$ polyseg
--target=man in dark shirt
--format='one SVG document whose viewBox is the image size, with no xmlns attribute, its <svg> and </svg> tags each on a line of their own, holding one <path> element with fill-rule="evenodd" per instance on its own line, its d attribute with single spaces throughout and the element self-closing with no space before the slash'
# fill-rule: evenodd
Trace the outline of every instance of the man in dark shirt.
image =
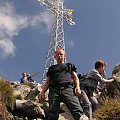
<svg viewBox="0 0 120 120">
<path fill-rule="evenodd" d="M 75 67 L 69 66 L 68 65 L 66 62 L 65 64 L 66 54 L 64 50 L 59 48 L 55 52 L 55 56 L 54 56 L 57 62 L 57 64 L 56 65 L 52 65 L 48 70 L 47 75 L 47 79 L 40 94 L 39 95 L 39 99 L 40 101 L 45 99 L 45 93 L 48 89 L 49 87 L 49 93 L 48 97 L 49 101 L 49 114 L 47 120 L 58 120 L 59 117 L 60 103 L 63 102 L 65 103 L 73 116 L 74 120 L 88 120 L 88 117 L 85 115 L 84 114 L 82 109 L 79 103 L 78 97 L 81 93 L 79 85 L 79 80 L 77 76 Z M 74 90 L 71 84 L 72 78 L 73 80 L 75 85 L 75 89 Z M 75 95 L 74 93 L 75 91 Z"/>
</svg>

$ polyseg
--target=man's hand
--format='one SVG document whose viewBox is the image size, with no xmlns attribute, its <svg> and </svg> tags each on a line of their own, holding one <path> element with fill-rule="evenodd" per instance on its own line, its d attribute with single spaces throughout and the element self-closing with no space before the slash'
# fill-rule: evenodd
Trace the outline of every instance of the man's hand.
<svg viewBox="0 0 120 120">
<path fill-rule="evenodd" d="M 114 75 L 113 74 L 111 78 L 115 80 L 118 80 L 118 78 Z"/>
<path fill-rule="evenodd" d="M 75 90 L 75 92 L 76 96 L 80 96 L 81 94 L 81 92 L 80 87 L 76 87 Z"/>
<path fill-rule="evenodd" d="M 38 98 L 40 102 L 45 100 L 45 92 L 41 91 L 39 95 L 38 94 Z"/>
</svg>

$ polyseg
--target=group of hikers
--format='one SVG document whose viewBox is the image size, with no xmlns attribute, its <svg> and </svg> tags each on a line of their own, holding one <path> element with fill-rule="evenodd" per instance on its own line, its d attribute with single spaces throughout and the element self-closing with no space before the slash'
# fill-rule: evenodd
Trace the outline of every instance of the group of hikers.
<svg viewBox="0 0 120 120">
<path fill-rule="evenodd" d="M 105 69 L 107 65 L 107 63 L 103 60 L 98 60 L 95 62 L 94 69 L 93 69 L 82 76 L 78 75 L 76 69 L 75 65 L 71 63 L 65 63 L 66 59 L 66 53 L 63 48 L 58 48 L 55 52 L 54 58 L 56 59 L 57 64 L 53 65 L 50 66 L 46 75 L 47 76 L 46 81 L 43 85 L 42 90 L 38 96 L 38 97 L 40 101 L 44 101 L 45 99 L 45 92 L 49 89 L 48 99 L 49 105 L 49 113 L 46 117 L 46 120 L 58 120 L 59 118 L 60 108 L 60 104 L 61 102 L 65 103 L 72 115 L 74 119 L 75 120 L 93 120 L 93 112 L 98 108 L 99 104 L 99 103 L 97 99 L 95 95 L 94 97 L 94 92 L 101 88 L 100 87 L 100 86 L 111 82 L 115 80 L 117 80 L 117 79 L 114 74 L 108 79 L 106 79 L 105 74 Z"/>
<path fill-rule="evenodd" d="M 22 78 L 20 79 L 20 83 L 21 83 L 34 82 L 34 81 L 31 76 L 30 73 L 24 72 L 22 74 Z"/>
<path fill-rule="evenodd" d="M 35 80 L 33 80 L 33 77 L 39 74 L 39 72 L 35 72 L 35 73 L 31 75 L 30 73 L 24 72 L 23 71 L 22 76 L 20 79 L 20 83 L 35 82 Z"/>
</svg>

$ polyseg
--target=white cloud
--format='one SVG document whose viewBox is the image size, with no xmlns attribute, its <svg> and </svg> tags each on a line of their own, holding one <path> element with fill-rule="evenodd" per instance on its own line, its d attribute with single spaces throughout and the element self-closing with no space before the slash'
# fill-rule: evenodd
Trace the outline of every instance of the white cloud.
<svg viewBox="0 0 120 120">
<path fill-rule="evenodd" d="M 16 13 L 15 14 L 15 9 L 12 3 L 11 2 L 7 3 L 3 2 L 4 3 L 0 4 L 0 50 L 3 52 L 0 52 L 3 57 L 12 56 L 16 55 L 15 54 L 15 48 L 16 48 L 14 44 L 12 38 L 13 40 L 13 37 L 18 35 L 21 30 L 29 26 L 31 27 L 38 28 L 38 26 L 41 27 L 44 25 L 45 25 L 44 29 L 46 27 L 49 32 L 52 25 L 52 19 L 53 17 L 48 12 L 44 12 L 39 15 L 35 16 L 23 16 Z"/>
<path fill-rule="evenodd" d="M 4 4 L 0 4 L 0 48 L 2 57 L 6 57 L 10 55 L 12 55 L 13 56 L 15 52 L 15 48 L 16 48 L 13 42 L 12 37 L 16 35 L 18 35 L 19 31 L 24 28 L 26 27 L 27 20 L 28 18 L 24 16 L 16 15 L 15 13 L 14 6 L 13 8 L 12 4 L 8 3 L 10 4 L 6 3 L 2 3 Z"/>
<path fill-rule="evenodd" d="M 35 27 L 42 27 L 44 24 L 48 31 L 51 31 L 51 27 L 53 23 L 53 17 L 52 13 L 51 15 L 49 11 L 45 11 L 43 12 L 39 15 L 35 16 L 29 19 L 31 20 L 29 22 L 30 26 Z"/>
<path fill-rule="evenodd" d="M 4 39 L 5 40 L 0 40 L 0 47 L 2 50 L 1 52 L 0 50 L 1 56 L 1 57 L 5 57 L 4 58 L 10 55 L 14 56 L 14 52 L 16 48 L 11 40 L 7 39 L 6 40 Z"/>
</svg>

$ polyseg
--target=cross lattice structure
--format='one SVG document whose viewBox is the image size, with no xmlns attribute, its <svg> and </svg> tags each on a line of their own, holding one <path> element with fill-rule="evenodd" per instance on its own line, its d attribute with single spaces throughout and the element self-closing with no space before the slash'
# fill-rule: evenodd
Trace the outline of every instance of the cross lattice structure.
<svg viewBox="0 0 120 120">
<path fill-rule="evenodd" d="M 65 19 L 68 24 L 71 25 L 75 25 L 75 21 L 74 23 L 72 16 L 73 11 L 72 9 L 68 9 L 64 8 L 64 0 L 38 0 L 39 4 L 46 7 L 48 10 L 54 14 L 53 24 L 51 38 L 49 47 L 47 55 L 47 59 L 46 59 L 44 71 L 43 75 L 43 79 L 42 82 L 44 83 L 46 80 L 46 75 L 48 68 L 52 65 L 56 64 L 56 62 L 54 58 L 54 54 L 55 50 L 59 48 L 63 48 L 65 50 L 64 34 L 63 24 L 64 20 Z"/>
</svg>

